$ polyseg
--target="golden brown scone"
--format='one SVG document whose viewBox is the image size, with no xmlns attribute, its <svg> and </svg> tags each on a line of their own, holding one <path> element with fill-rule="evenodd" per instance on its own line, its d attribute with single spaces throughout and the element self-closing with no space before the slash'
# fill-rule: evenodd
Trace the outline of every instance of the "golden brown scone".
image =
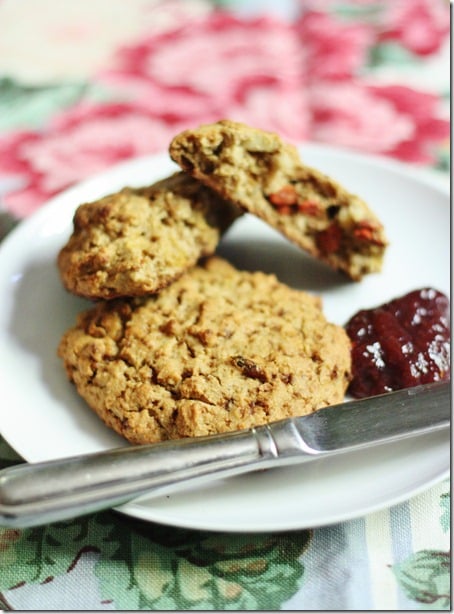
<svg viewBox="0 0 454 614">
<path fill-rule="evenodd" d="M 218 257 L 213 257 L 184 274 L 181 278 L 154 296 L 100 302 L 78 317 L 76 325 L 64 334 L 58 348 L 69 379 L 74 382 L 79 393 L 104 422 L 132 443 L 150 443 L 179 438 L 206 435 L 247 428 L 291 416 L 307 414 L 326 405 L 342 402 L 350 377 L 350 342 L 342 327 L 326 322 L 318 297 L 284 286 L 272 275 L 239 271 Z"/>
<path fill-rule="evenodd" d="M 277 134 L 263 131 L 229 120 L 221 121 L 182 132 L 172 140 L 169 150 L 172 158 L 181 168 L 213 189 L 223 198 L 228 199 L 264 220 L 306 251 L 336 269 L 341 270 L 354 280 L 359 280 L 367 273 L 380 271 L 387 242 L 382 224 L 362 199 L 350 193 L 336 182 L 320 172 L 303 164 L 295 147 L 282 141 Z"/>
<path fill-rule="evenodd" d="M 81 205 L 75 213 L 73 234 L 58 255 L 58 266 L 64 286 L 74 294 L 94 299 L 110 299 L 122 296 L 139 296 L 156 292 L 176 279 L 186 270 L 195 264 L 200 257 L 212 254 L 215 250 L 222 234 L 241 213 L 232 203 L 224 201 L 213 191 L 181 171 L 148 187 L 137 189 L 127 188 L 96 201 Z"/>
</svg>

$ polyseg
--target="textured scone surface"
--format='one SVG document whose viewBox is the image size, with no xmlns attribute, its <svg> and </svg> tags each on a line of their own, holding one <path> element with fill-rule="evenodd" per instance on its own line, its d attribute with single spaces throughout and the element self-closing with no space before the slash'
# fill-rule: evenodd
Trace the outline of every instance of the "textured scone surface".
<svg viewBox="0 0 454 614">
<path fill-rule="evenodd" d="M 58 255 L 58 265 L 63 284 L 72 293 L 90 298 L 109 299 L 122 296 L 139 296 L 157 291 L 171 282 L 196 263 L 199 258 L 214 252 L 223 233 L 241 212 L 233 205 L 221 199 L 217 194 L 184 173 L 177 173 L 151 186 L 137 189 L 127 188 L 94 202 L 82 204 L 76 211 L 73 222 L 73 233 Z"/>
<path fill-rule="evenodd" d="M 380 271 L 387 242 L 382 223 L 361 198 L 351 193 L 333 179 L 303 163 L 296 148 L 292 144 L 283 142 L 277 134 L 263 131 L 228 119 L 184 131 L 172 140 L 169 150 L 171 157 L 184 170 L 215 190 L 224 198 L 229 199 L 264 220 L 313 256 L 342 271 L 356 281 L 368 273 Z"/>
<path fill-rule="evenodd" d="M 79 393 L 106 423 L 132 443 L 150 443 L 170 439 L 211 434 L 247 428 L 295 415 L 303 415 L 327 405 L 342 402 L 350 377 L 350 341 L 342 328 L 325 320 L 318 297 L 284 286 L 272 275 L 239 271 L 218 257 L 213 257 L 184 274 L 180 279 L 154 296 L 101 302 L 79 316 L 75 327 L 66 332 L 60 341 L 59 350 L 69 379 L 74 382 Z"/>
</svg>

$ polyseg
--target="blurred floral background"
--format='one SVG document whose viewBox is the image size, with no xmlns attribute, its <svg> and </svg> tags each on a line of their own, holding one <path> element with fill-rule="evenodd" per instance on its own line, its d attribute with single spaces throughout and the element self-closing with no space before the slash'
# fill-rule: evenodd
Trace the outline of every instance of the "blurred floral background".
<svg viewBox="0 0 454 614">
<path fill-rule="evenodd" d="M 449 0 L 284 0 L 255 2 L 192 0 L 58 0 L 0 0 L 0 187 L 3 207 L 19 218 L 28 215 L 58 191 L 123 159 L 166 150 L 171 137 L 182 128 L 227 117 L 277 132 L 295 142 L 314 141 L 392 157 L 417 164 L 446 169 L 449 163 Z"/>
</svg>

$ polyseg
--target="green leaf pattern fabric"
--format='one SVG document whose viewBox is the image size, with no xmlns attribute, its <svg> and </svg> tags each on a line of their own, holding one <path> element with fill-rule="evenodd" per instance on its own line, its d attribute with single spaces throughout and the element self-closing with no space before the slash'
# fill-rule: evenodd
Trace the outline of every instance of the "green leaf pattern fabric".
<svg viewBox="0 0 454 614">
<path fill-rule="evenodd" d="M 422 609 L 445 610 L 450 608 L 451 565 L 450 558 L 450 552 L 445 552 L 427 549 L 416 552 L 401 563 L 393 567 L 396 578 L 405 593 Z M 448 532 L 450 524 L 450 493 L 443 493 L 440 498 L 440 526 L 444 532 Z"/>
</svg>

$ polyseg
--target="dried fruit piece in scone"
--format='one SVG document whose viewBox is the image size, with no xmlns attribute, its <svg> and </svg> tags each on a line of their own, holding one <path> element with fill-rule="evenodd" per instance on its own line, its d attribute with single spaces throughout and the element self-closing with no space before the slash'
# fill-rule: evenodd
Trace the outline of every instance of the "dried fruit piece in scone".
<svg viewBox="0 0 454 614">
<path fill-rule="evenodd" d="M 183 172 L 179 172 L 148 187 L 137 189 L 127 188 L 96 201 L 81 205 L 75 213 L 73 234 L 58 255 L 58 265 L 63 283 L 70 292 L 89 298 L 100 299 L 110 299 L 123 296 L 139 296 L 156 292 L 175 280 L 202 257 L 214 253 L 223 232 L 243 212 L 231 203 L 220 198 L 218 194 Z"/>
<path fill-rule="evenodd" d="M 334 268 L 343 271 L 352 279 L 359 280 L 366 274 L 380 271 L 387 242 L 382 223 L 361 198 L 350 193 L 335 181 L 317 170 L 304 165 L 295 146 L 283 142 L 277 134 L 260 130 L 229 120 L 221 121 L 185 131 L 173 138 L 169 149 L 171 157 L 184 170 L 226 198 L 269 223 L 297 245 Z"/>
</svg>

